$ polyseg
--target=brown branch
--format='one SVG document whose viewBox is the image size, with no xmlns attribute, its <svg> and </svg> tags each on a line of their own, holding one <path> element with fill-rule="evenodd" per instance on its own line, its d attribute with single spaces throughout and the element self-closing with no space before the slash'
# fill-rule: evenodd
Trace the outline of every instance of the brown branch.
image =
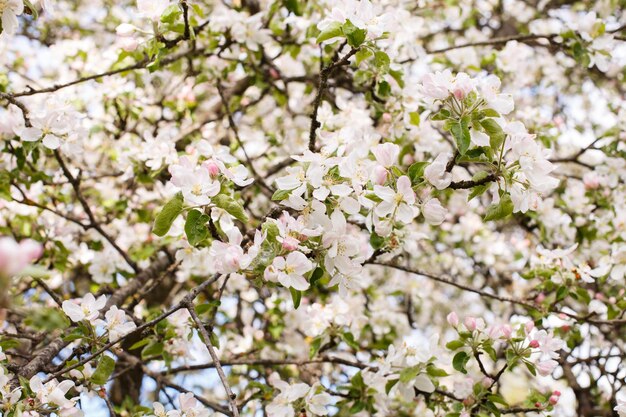
<svg viewBox="0 0 626 417">
<path fill-rule="evenodd" d="M 343 58 L 339 59 L 337 53 L 331 63 L 320 71 L 317 92 L 313 105 L 313 111 L 311 115 L 311 122 L 309 134 L 309 150 L 314 152 L 316 148 L 316 130 L 321 126 L 317 119 L 319 107 L 321 105 L 322 97 L 328 85 L 329 78 L 336 69 L 342 66 L 347 65 L 351 57 L 358 52 L 359 48 L 352 48 Z M 341 46 L 338 51 L 342 49 Z"/>
<path fill-rule="evenodd" d="M 195 311 L 192 300 L 188 300 L 185 304 L 185 306 L 191 316 L 197 327 L 197 328 L 201 335 L 204 343 L 207 348 L 212 359 L 219 377 L 226 392 L 231 409 L 232 414 L 234 417 L 238 417 L 239 413 L 236 401 L 236 394 L 233 393 L 227 380 L 226 376 L 220 363 L 219 358 L 210 340 L 210 336 L 204 325 Z"/>
<path fill-rule="evenodd" d="M 99 232 L 124 259 L 129 266 L 137 273 L 139 272 L 139 268 L 135 262 L 130 257 L 117 243 L 114 238 L 105 231 L 95 217 L 85 197 L 84 197 L 80 188 L 80 179 L 72 175 L 70 171 L 58 150 L 54 150 L 55 157 L 59 164 L 65 176 L 69 181 L 73 188 L 76 196 L 84 210 L 90 221 L 90 225 L 89 226 Z"/>
<path fill-rule="evenodd" d="M 473 181 L 475 180 L 467 180 L 455 182 L 451 183 L 448 188 L 457 190 L 460 189 L 467 189 L 486 184 L 490 182 L 497 181 L 498 177 L 496 174 L 490 174 L 485 177 L 479 180 Z"/>
</svg>

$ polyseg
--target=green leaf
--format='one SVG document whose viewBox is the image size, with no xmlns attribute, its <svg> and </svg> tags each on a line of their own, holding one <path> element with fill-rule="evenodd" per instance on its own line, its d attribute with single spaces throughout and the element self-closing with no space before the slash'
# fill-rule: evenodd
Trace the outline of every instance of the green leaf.
<svg viewBox="0 0 626 417">
<path fill-rule="evenodd" d="M 399 382 L 399 379 L 392 379 L 394 380 L 390 380 L 386 383 L 385 390 L 386 394 L 390 394 L 389 393 L 394 386 Z"/>
<path fill-rule="evenodd" d="M 408 175 L 412 183 L 414 184 L 421 181 L 422 179 L 425 168 L 427 167 L 429 163 L 427 162 L 415 162 L 409 167 L 408 171 Z"/>
<path fill-rule="evenodd" d="M 210 342 L 215 348 L 219 349 L 220 347 L 220 343 L 219 338 L 216 333 L 212 332 L 209 334 Z"/>
<path fill-rule="evenodd" d="M 96 385 L 104 385 L 107 381 L 109 377 L 113 372 L 115 368 L 115 360 L 109 356 L 103 355 L 98 363 L 96 369 L 90 379 L 90 381 Z"/>
<path fill-rule="evenodd" d="M 341 24 L 338 22 L 333 22 L 325 29 L 319 34 L 316 40 L 316 43 L 321 43 L 329 39 L 341 36 L 343 35 Z"/>
<path fill-rule="evenodd" d="M 376 86 L 376 96 L 382 99 L 385 99 L 389 97 L 391 93 L 391 86 L 388 82 L 383 80 L 383 81 L 378 82 Z"/>
<path fill-rule="evenodd" d="M 427 372 L 429 376 L 436 377 L 444 377 L 449 375 L 446 371 L 440 368 L 438 368 L 433 365 L 429 365 L 427 368 Z"/>
<path fill-rule="evenodd" d="M 234 217 L 244 223 L 248 221 L 248 218 L 242 205 L 241 205 L 236 201 L 232 198 L 224 194 L 220 194 L 212 198 L 212 202 L 218 207 L 226 211 Z"/>
<path fill-rule="evenodd" d="M 171 24 L 175 22 L 182 13 L 182 12 L 178 4 L 176 3 L 177 4 L 172 4 L 165 9 L 160 19 L 162 23 L 166 23 Z"/>
<path fill-rule="evenodd" d="M 446 348 L 450 350 L 456 350 L 463 347 L 465 344 L 463 341 L 459 340 L 455 340 L 451 341 L 446 344 Z"/>
<path fill-rule="evenodd" d="M 160 356 L 163 352 L 164 345 L 160 342 L 153 342 L 148 345 L 142 350 L 141 355 L 142 359 L 145 359 L 151 357 Z"/>
<path fill-rule="evenodd" d="M 312 286 L 324 276 L 324 270 L 323 268 L 318 266 L 313 272 L 309 280 L 311 286 Z"/>
<path fill-rule="evenodd" d="M 287 10 L 293 13 L 298 16 L 302 15 L 304 4 L 307 2 L 296 0 L 284 0 L 283 3 Z"/>
<path fill-rule="evenodd" d="M 168 232 L 177 216 L 182 212 L 183 206 L 183 198 L 182 193 L 177 193 L 174 198 L 167 203 L 156 217 L 153 228 L 153 233 L 158 236 L 162 237 Z"/>
<path fill-rule="evenodd" d="M 529 372 L 534 376 L 536 376 L 537 375 L 536 370 L 534 365 L 526 361 L 524 361 L 524 363 Z"/>
<path fill-rule="evenodd" d="M 342 31 L 347 40 L 349 45 L 355 48 L 360 46 L 364 41 L 366 37 L 367 31 L 363 29 L 357 28 L 349 19 L 342 25 Z"/>
<path fill-rule="evenodd" d="M 414 366 L 412 367 L 406 368 L 401 371 L 400 376 L 400 382 L 405 383 L 407 383 L 414 379 L 419 373 L 420 371 L 420 367 L 418 366 Z"/>
<path fill-rule="evenodd" d="M 489 117 L 496 117 L 494 118 L 500 117 L 500 115 L 496 110 L 489 108 L 485 109 L 484 109 L 480 112 L 482 112 L 484 116 Z"/>
<path fill-rule="evenodd" d="M 468 201 L 470 201 L 474 198 L 481 195 L 485 192 L 490 188 L 490 184 L 482 184 L 484 185 L 475 186 L 472 190 L 470 194 L 468 196 Z"/>
<path fill-rule="evenodd" d="M 302 295 L 302 291 L 300 291 L 290 287 L 289 289 L 292 297 L 293 304 L 295 309 L 298 309 L 299 306 L 301 301 Z"/>
<path fill-rule="evenodd" d="M 479 122 L 483 128 L 488 135 L 490 139 L 490 146 L 495 150 L 499 150 L 501 147 L 505 139 L 505 133 L 497 122 L 493 119 L 485 119 Z"/>
<path fill-rule="evenodd" d="M 385 239 L 374 232 L 370 235 L 370 244 L 372 248 L 376 250 L 382 248 L 385 242 Z"/>
<path fill-rule="evenodd" d="M 150 339 L 146 338 L 147 339 L 143 339 L 135 343 L 128 349 L 129 351 L 137 349 L 146 345 L 149 343 L 150 343 Z"/>
<path fill-rule="evenodd" d="M 420 124 L 420 114 L 417 112 L 410 112 L 409 115 L 410 124 L 414 125 L 415 126 L 419 126 Z"/>
<path fill-rule="evenodd" d="M 451 124 L 450 130 L 455 140 L 458 149 L 460 154 L 463 155 L 466 153 L 469 148 L 471 142 L 470 133 L 468 125 L 468 120 L 465 116 L 461 121 L 458 121 Z"/>
<path fill-rule="evenodd" d="M 360 351 L 360 347 L 358 343 L 357 343 L 353 334 L 349 332 L 346 332 L 342 334 L 342 338 L 350 347 L 356 351 Z"/>
<path fill-rule="evenodd" d="M 435 121 L 439 121 L 448 119 L 451 115 L 448 109 L 441 109 L 439 112 L 431 116 L 431 120 Z"/>
<path fill-rule="evenodd" d="M 385 52 L 381 51 L 376 51 L 374 55 L 374 64 L 375 66 L 379 71 L 386 72 L 388 71 L 390 63 L 391 62 L 389 57 Z"/>
<path fill-rule="evenodd" d="M 501 198 L 499 203 L 490 205 L 487 210 L 486 214 L 484 218 L 485 221 L 491 221 L 503 219 L 513 213 L 514 206 L 509 195 L 505 193 Z"/>
<path fill-rule="evenodd" d="M 470 358 L 468 354 L 466 352 L 462 351 L 456 354 L 453 359 L 453 368 L 458 371 L 464 374 L 468 373 L 465 367 Z"/>
<path fill-rule="evenodd" d="M 271 197 L 272 201 L 280 201 L 284 200 L 288 198 L 292 190 L 276 190 Z"/>
<path fill-rule="evenodd" d="M 311 358 L 315 357 L 319 351 L 323 340 L 323 336 L 317 336 L 312 342 L 310 348 L 310 354 L 309 352 L 310 358 Z"/>
<path fill-rule="evenodd" d="M 362 62 L 367 59 L 374 55 L 374 53 L 370 50 L 372 49 L 364 48 L 360 48 L 355 55 L 355 62 L 357 66 Z"/>
<path fill-rule="evenodd" d="M 184 229 L 188 241 L 190 245 L 195 246 L 209 237 L 209 231 L 206 225 L 210 218 L 208 215 L 202 213 L 198 210 L 193 209 L 188 213 Z"/>
</svg>

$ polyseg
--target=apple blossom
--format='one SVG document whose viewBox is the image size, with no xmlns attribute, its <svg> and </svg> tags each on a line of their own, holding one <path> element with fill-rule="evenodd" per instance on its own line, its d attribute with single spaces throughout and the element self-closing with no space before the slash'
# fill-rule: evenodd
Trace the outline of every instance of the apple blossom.
<svg viewBox="0 0 626 417">
<path fill-rule="evenodd" d="M 295 251 L 290 253 L 285 257 L 278 257 L 274 258 L 273 262 L 265 271 L 264 276 L 266 280 L 276 282 L 276 281 L 288 288 L 293 288 L 297 290 L 303 291 L 309 288 L 309 284 L 306 280 L 303 275 L 311 270 L 313 266 L 311 262 L 303 253 Z"/>
<path fill-rule="evenodd" d="M 62 307 L 66 315 L 74 322 L 79 322 L 85 320 L 93 323 L 98 318 L 100 311 L 106 305 L 106 296 L 102 295 L 96 299 L 93 294 L 87 293 L 82 299 L 68 300 L 64 301 Z"/>
<path fill-rule="evenodd" d="M 626 103 L 622 89 L 626 51 L 622 13 L 613 2 L 415 2 L 395 0 L 234 1 L 211 2 L 130 0 L 112 5 L 101 1 L 0 0 L 0 414 L 8 417 L 126 415 L 137 417 L 276 416 L 458 416 L 626 414 L 620 383 L 624 341 L 626 250 Z"/>
</svg>

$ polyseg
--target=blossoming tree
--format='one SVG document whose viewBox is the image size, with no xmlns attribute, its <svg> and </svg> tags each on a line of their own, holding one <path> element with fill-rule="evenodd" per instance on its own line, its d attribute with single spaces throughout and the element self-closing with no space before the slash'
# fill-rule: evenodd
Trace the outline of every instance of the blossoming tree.
<svg viewBox="0 0 626 417">
<path fill-rule="evenodd" d="M 0 414 L 7 417 L 64 416 L 272 416 L 626 416 L 626 95 L 626 16 L 623 1 L 413 0 L 142 0 L 100 1 L 0 0 Z"/>
</svg>

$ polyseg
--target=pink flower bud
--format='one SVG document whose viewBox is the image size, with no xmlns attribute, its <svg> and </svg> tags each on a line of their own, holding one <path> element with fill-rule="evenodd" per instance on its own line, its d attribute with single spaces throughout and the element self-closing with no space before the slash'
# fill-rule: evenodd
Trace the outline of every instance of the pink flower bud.
<svg viewBox="0 0 626 417">
<path fill-rule="evenodd" d="M 383 185 L 386 182 L 388 173 L 387 174 L 387 170 L 384 167 L 380 165 L 376 165 L 374 168 L 373 173 L 373 179 L 375 183 L 379 185 Z"/>
<path fill-rule="evenodd" d="M 481 383 L 484 388 L 490 388 L 493 383 L 494 382 L 492 378 L 488 377 L 484 377 L 481 382 Z"/>
<path fill-rule="evenodd" d="M 386 112 L 382 116 L 382 120 L 387 123 L 391 122 L 392 118 L 391 114 L 390 114 Z"/>
<path fill-rule="evenodd" d="M 269 71 L 270 76 L 274 79 L 280 79 L 280 75 L 276 69 L 272 68 L 270 68 Z"/>
<path fill-rule="evenodd" d="M 512 335 L 513 330 L 510 325 L 503 325 L 501 329 L 503 336 L 506 339 L 510 339 Z"/>
<path fill-rule="evenodd" d="M 402 159 L 402 163 L 405 165 L 410 165 L 414 163 L 415 161 L 415 160 L 414 156 L 410 154 L 405 154 Z"/>
<path fill-rule="evenodd" d="M 457 327 L 459 323 L 459 319 L 457 314 L 453 311 L 447 315 L 447 320 L 450 325 L 456 328 Z"/>
<path fill-rule="evenodd" d="M 553 393 L 554 396 L 561 396 L 561 392 L 558 390 L 554 390 Z"/>
<path fill-rule="evenodd" d="M 467 329 L 467 330 L 472 331 L 476 330 L 477 326 L 477 322 L 475 318 L 471 317 L 466 317 L 464 321 L 464 324 Z"/>
<path fill-rule="evenodd" d="M 470 396 L 471 397 L 468 397 L 463 400 L 463 404 L 467 407 L 471 407 L 475 402 L 474 398 Z"/>
<path fill-rule="evenodd" d="M 551 395 L 549 399 L 549 403 L 552 405 L 556 405 L 558 403 L 559 399 L 559 397 L 555 395 Z"/>
<path fill-rule="evenodd" d="M 283 240 L 282 245 L 283 249 L 290 251 L 296 250 L 297 249 L 300 242 L 295 238 L 292 236 L 288 236 Z"/>
<path fill-rule="evenodd" d="M 542 408 L 542 404 L 539 402 L 537 402 L 533 405 L 535 405 L 535 408 Z"/>
<path fill-rule="evenodd" d="M 537 340 L 533 340 L 529 343 L 529 347 L 534 348 L 538 348 L 540 344 L 539 343 Z"/>
<path fill-rule="evenodd" d="M 600 179 L 597 173 L 593 171 L 591 171 L 583 176 L 583 182 L 586 188 L 589 189 L 597 189 L 600 185 Z"/>
<path fill-rule="evenodd" d="M 213 178 L 217 177 L 220 171 L 219 167 L 214 161 L 210 160 L 206 162 L 205 162 L 204 166 L 208 171 L 210 176 Z"/>
<path fill-rule="evenodd" d="M 535 301 L 537 304 L 542 303 L 545 299 L 546 297 L 544 293 L 540 293 L 536 296 Z"/>
</svg>

